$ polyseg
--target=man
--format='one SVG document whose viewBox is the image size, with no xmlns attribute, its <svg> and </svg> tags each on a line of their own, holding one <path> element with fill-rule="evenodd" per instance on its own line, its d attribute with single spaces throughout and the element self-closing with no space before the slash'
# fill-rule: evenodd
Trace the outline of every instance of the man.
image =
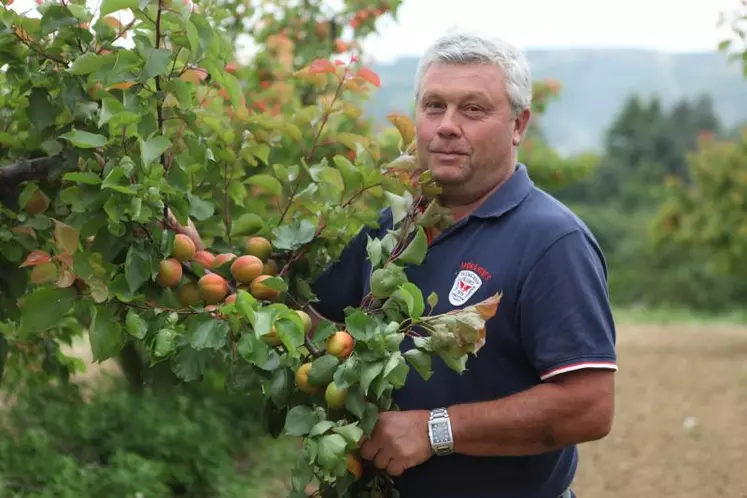
<svg viewBox="0 0 747 498">
<path fill-rule="evenodd" d="M 530 121 L 531 77 L 523 54 L 507 44 L 473 35 L 450 34 L 434 42 L 421 60 L 416 79 L 416 139 L 419 158 L 444 189 L 439 200 L 453 212 L 457 224 L 431 238 L 424 264 L 406 269 L 409 278 L 427 295 L 433 290 L 441 297 L 435 314 L 471 305 L 497 292 L 504 292 L 496 316 L 487 322 L 487 342 L 476 357 L 471 357 L 462 376 L 452 371 L 439 359 L 433 359 L 433 375 L 426 383 L 412 368 L 406 385 L 394 395 L 399 411 L 383 412 L 370 438 L 362 444 L 361 455 L 392 475 L 402 498 L 553 498 L 574 496 L 570 488 L 577 466 L 577 444 L 606 437 L 611 428 L 614 410 L 615 330 L 606 289 L 606 265 L 599 247 L 586 226 L 558 201 L 535 187 L 525 166 L 517 161 L 517 150 Z M 387 212 L 379 229 L 364 229 L 313 286 L 320 302 L 313 304 L 316 313 L 335 322 L 344 320 L 343 308 L 358 305 L 369 288 L 370 265 L 366 261 L 366 235 L 381 237 L 392 220 Z M 446 428 L 446 444 L 440 446 L 428 436 L 430 423 Z M 403 350 L 412 346 L 405 340 Z"/>
</svg>

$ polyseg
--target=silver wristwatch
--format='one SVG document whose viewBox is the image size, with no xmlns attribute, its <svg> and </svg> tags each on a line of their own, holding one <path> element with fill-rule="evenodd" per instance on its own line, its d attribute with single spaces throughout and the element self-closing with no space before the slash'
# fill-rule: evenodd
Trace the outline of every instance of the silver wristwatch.
<svg viewBox="0 0 747 498">
<path fill-rule="evenodd" d="M 438 408 L 431 411 L 428 423 L 428 431 L 431 446 L 436 455 L 442 456 L 453 453 L 454 449 L 453 437 L 450 419 L 446 408 Z"/>
</svg>

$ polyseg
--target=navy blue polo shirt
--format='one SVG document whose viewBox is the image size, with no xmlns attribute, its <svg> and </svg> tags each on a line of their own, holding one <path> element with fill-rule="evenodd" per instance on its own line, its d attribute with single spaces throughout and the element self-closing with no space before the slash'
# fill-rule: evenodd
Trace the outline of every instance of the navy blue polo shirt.
<svg viewBox="0 0 747 498">
<path fill-rule="evenodd" d="M 518 164 L 515 173 L 472 214 L 462 219 L 432 240 L 423 264 L 406 268 L 407 277 L 427 295 L 434 291 L 440 296 L 435 314 L 474 304 L 498 292 L 504 293 L 496 315 L 486 323 L 486 345 L 467 361 L 467 371 L 460 375 L 448 368 L 439 357 L 432 360 L 433 375 L 426 383 L 412 367 L 406 385 L 395 393 L 394 400 L 401 410 L 425 410 L 457 404 L 493 400 L 526 390 L 556 375 L 583 368 L 616 369 L 616 333 L 607 293 L 607 267 L 599 245 L 584 223 L 560 202 L 535 186 L 523 164 Z M 460 496 L 471 498 L 556 498 L 571 485 L 577 466 L 577 447 L 569 447 L 539 455 L 515 457 L 434 456 L 423 464 L 407 471 L 394 480 L 402 498 L 450 498 Z M 380 228 L 364 228 L 340 256 L 312 286 L 320 301 L 313 307 L 328 319 L 343 322 L 345 306 L 358 306 L 369 289 L 370 264 L 366 255 L 366 236 L 382 237 L 391 226 L 391 212 L 385 211 Z M 413 346 L 409 340 L 402 341 L 403 352 Z"/>
</svg>

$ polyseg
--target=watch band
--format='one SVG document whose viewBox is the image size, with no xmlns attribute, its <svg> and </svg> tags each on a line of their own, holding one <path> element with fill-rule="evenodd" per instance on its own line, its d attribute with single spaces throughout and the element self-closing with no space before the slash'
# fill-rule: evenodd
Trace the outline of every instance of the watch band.
<svg viewBox="0 0 747 498">
<path fill-rule="evenodd" d="M 445 408 L 437 408 L 430 411 L 428 426 L 428 432 L 431 446 L 435 454 L 440 456 L 444 455 L 448 455 L 454 452 L 454 448 L 453 437 L 450 418 Z"/>
</svg>

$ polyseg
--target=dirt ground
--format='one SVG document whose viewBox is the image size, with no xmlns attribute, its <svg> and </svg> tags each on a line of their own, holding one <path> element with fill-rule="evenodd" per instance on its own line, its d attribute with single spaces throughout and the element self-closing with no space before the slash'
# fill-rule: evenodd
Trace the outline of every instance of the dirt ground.
<svg viewBox="0 0 747 498">
<path fill-rule="evenodd" d="M 581 446 L 579 471 L 574 487 L 579 498 L 747 498 L 747 327 L 728 325 L 619 325 L 619 371 L 617 377 L 617 396 L 616 417 L 612 433 L 605 440 Z M 85 377 L 96 376 L 96 367 L 91 364 Z M 110 361 L 103 368 L 117 369 Z M 90 358 L 85 351 L 76 348 L 82 356 Z"/>
<path fill-rule="evenodd" d="M 584 445 L 580 448 L 580 468 L 574 488 L 579 498 L 675 498 L 747 498 L 747 327 L 722 325 L 704 326 L 646 326 L 620 326 L 616 417 L 612 433 L 604 440 Z"/>
</svg>

